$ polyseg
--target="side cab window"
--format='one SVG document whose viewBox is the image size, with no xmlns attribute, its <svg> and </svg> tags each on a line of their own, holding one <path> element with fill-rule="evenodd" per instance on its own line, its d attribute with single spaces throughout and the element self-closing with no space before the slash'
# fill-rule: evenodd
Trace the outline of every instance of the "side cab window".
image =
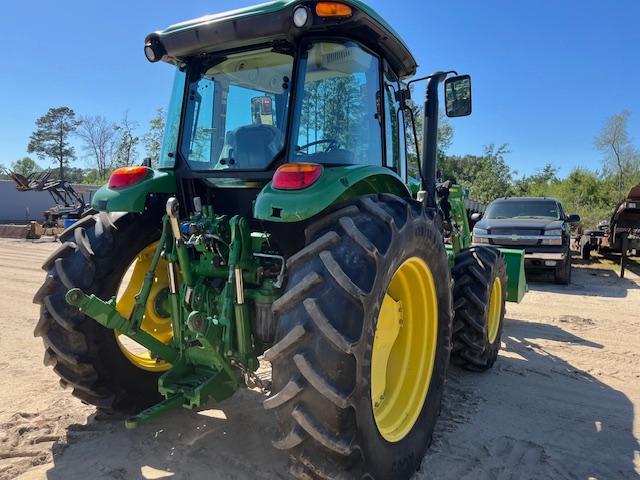
<svg viewBox="0 0 640 480">
<path fill-rule="evenodd" d="M 186 76 L 183 70 L 177 69 L 175 75 L 170 102 L 168 107 L 164 131 L 159 160 L 159 168 L 174 168 L 175 164 L 175 154 L 177 149 L 181 114 L 185 88 Z"/>
<path fill-rule="evenodd" d="M 385 140 L 385 166 L 392 169 L 406 181 L 406 152 L 405 133 L 404 112 L 396 98 L 396 93 L 401 86 L 396 75 L 385 62 L 384 69 L 384 108 Z"/>
</svg>

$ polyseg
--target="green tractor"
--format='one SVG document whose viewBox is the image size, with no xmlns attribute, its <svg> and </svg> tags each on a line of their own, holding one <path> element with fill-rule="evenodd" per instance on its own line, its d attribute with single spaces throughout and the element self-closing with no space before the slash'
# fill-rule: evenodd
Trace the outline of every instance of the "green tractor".
<svg viewBox="0 0 640 480">
<path fill-rule="evenodd" d="M 158 168 L 139 166 L 118 169 L 92 199 L 96 214 L 82 218 L 60 236 L 62 244 L 43 264 L 48 276 L 33 300 L 42 307 L 35 334 L 44 338 L 45 361 L 78 398 L 106 412 L 125 413 L 127 427 L 136 426 L 178 406 L 196 408 L 211 400 L 222 401 L 242 387 L 258 387 L 271 392 L 263 406 L 276 415 L 280 433 L 274 447 L 288 451 L 291 473 L 298 478 L 409 478 L 420 464 L 438 416 L 449 360 L 478 371 L 491 368 L 499 352 L 505 299 L 519 301 L 525 289 L 522 252 L 471 246 L 463 192 L 458 186 L 436 183 L 436 143 L 439 84 L 444 83 L 447 115 L 464 116 L 471 112 L 470 77 L 440 71 L 428 77 L 420 183 L 408 179 L 405 130 L 416 132 L 407 102 L 411 93 L 405 80 L 416 73 L 416 62 L 402 40 L 383 19 L 360 1 L 281 0 L 271 3 L 192 20 L 149 35 L 144 46 L 148 61 L 172 63 L 176 70 Z M 260 357 L 272 364 L 272 382 L 257 374 Z"/>
</svg>

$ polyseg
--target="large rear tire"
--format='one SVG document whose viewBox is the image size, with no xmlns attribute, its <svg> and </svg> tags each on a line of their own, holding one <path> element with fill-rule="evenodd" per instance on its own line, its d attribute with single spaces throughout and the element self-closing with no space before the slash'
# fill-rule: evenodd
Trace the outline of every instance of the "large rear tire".
<svg viewBox="0 0 640 480">
<path fill-rule="evenodd" d="M 159 372 L 137 366 L 127 357 L 113 330 L 107 329 L 65 302 L 65 295 L 69 289 L 77 287 L 102 299 L 108 299 L 115 296 L 125 273 L 139 253 L 159 238 L 160 219 L 138 214 L 104 214 L 88 216 L 82 219 L 60 236 L 62 244 L 44 263 L 43 268 L 47 273 L 45 281 L 34 297 L 34 302 L 41 305 L 40 317 L 33 335 L 42 337 L 45 347 L 45 364 L 52 366 L 64 387 L 72 387 L 74 396 L 107 412 L 137 412 L 161 400 L 157 387 Z"/>
<path fill-rule="evenodd" d="M 458 254 L 453 272 L 454 280 L 454 310 L 452 362 L 468 370 L 479 371 L 487 370 L 493 366 L 500 350 L 507 290 L 507 279 L 506 266 L 503 256 L 496 250 L 485 247 L 472 247 Z"/>
<path fill-rule="evenodd" d="M 265 355 L 273 367 L 273 395 L 265 401 L 265 408 L 276 410 L 281 436 L 273 445 L 289 452 L 291 474 L 300 479 L 352 478 L 405 479 L 414 474 L 429 443 L 439 410 L 449 357 L 452 307 L 450 273 L 442 238 L 434 223 L 435 216 L 432 210 L 424 211 L 420 204 L 389 195 L 363 197 L 359 201 L 320 218 L 306 230 L 307 246 L 287 260 L 289 276 L 286 292 L 273 306 L 278 320 L 276 343 Z M 407 360 L 415 369 L 399 367 Z M 416 375 L 407 375 L 405 371 L 416 370 Z"/>
</svg>

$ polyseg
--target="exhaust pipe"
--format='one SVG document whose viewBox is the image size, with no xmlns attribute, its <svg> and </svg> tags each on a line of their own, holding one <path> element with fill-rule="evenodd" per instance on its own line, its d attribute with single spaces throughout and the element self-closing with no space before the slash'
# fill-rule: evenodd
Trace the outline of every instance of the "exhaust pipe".
<svg viewBox="0 0 640 480">
<path fill-rule="evenodd" d="M 425 199 L 428 207 L 436 207 L 436 185 L 437 151 L 438 113 L 439 108 L 438 89 L 440 83 L 444 81 L 449 72 L 444 72 L 438 71 L 430 75 L 428 81 L 426 88 L 424 109 L 422 159 L 422 163 L 420 167 L 423 184 L 421 189 L 425 191 Z"/>
</svg>

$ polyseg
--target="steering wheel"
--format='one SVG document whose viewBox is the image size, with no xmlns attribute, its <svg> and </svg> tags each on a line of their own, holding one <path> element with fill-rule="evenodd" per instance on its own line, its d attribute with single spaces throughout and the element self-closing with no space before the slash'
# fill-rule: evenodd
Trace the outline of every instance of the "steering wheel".
<svg viewBox="0 0 640 480">
<path fill-rule="evenodd" d="M 339 146 L 338 142 L 334 139 L 326 138 L 328 139 L 322 139 L 308 143 L 302 146 L 298 146 L 296 151 L 301 151 L 307 149 L 312 146 L 326 143 L 328 145 L 325 151 L 330 151 L 335 149 Z"/>
</svg>

